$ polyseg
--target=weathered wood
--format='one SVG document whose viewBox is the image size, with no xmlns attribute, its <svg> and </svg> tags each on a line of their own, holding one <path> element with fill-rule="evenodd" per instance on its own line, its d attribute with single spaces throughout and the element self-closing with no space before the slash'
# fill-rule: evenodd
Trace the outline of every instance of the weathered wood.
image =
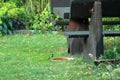
<svg viewBox="0 0 120 80">
<path fill-rule="evenodd" d="M 72 0 L 75 1 L 77 3 L 87 3 L 96 1 L 98 0 Z M 120 2 L 120 0 L 101 0 L 99 1 L 106 2 Z"/>
<path fill-rule="evenodd" d="M 73 0 L 71 6 L 72 4 L 71 9 L 71 13 L 70 11 L 71 15 L 71 18 L 84 18 L 87 17 L 85 18 L 91 17 L 91 12 L 93 11 L 92 6 L 93 8 L 93 2 L 97 0 Z M 103 17 L 120 17 L 120 10 L 119 12 L 118 7 L 120 7 L 120 0 L 102 0 L 102 11 Z M 76 12 L 77 10 L 77 14 Z"/>
<path fill-rule="evenodd" d="M 70 54 L 74 54 L 79 53 L 79 54 L 83 52 L 83 48 L 84 44 L 83 46 L 84 40 L 85 39 L 81 37 L 71 38 L 68 36 L 67 41 L 68 39 L 68 51 Z M 86 22 L 87 23 L 89 23 L 87 21 L 89 20 L 85 19 L 82 20 L 82 18 L 80 22 L 81 23 L 77 23 L 72 20 L 71 19 L 72 23 L 70 22 L 68 29 L 68 31 L 83 31 L 88 30 L 88 24 L 87 24 L 83 24 L 83 21 L 85 20 Z"/>
<path fill-rule="evenodd" d="M 60 8 L 60 7 L 65 9 L 65 7 L 69 7 L 70 8 L 71 5 L 71 12 L 70 12 L 70 9 L 69 11 L 71 14 L 72 12 L 71 16 L 72 15 L 71 17 L 75 17 L 74 16 L 77 18 L 80 17 L 78 18 L 83 17 L 87 17 L 87 18 L 91 16 L 90 10 L 92 9 L 93 2 L 97 0 L 51 0 L 50 0 L 51 4 L 51 10 L 54 14 L 55 12 L 54 13 L 53 8 L 58 7 L 56 8 Z M 101 0 L 103 4 L 103 16 L 106 17 L 104 16 L 109 17 L 116 17 L 120 16 L 120 11 L 118 9 L 120 6 L 120 0 Z M 72 1 L 72 3 L 70 2 Z M 76 12 L 77 10 L 77 14 Z M 61 12 L 62 14 L 62 11 Z"/>
<path fill-rule="evenodd" d="M 93 47 L 96 51 L 95 52 L 97 53 L 94 53 L 94 51 L 93 49 L 91 53 L 93 52 L 93 54 L 95 54 L 96 57 L 101 57 L 99 56 L 103 55 L 104 52 L 103 47 L 103 38 L 102 31 L 103 33 L 102 22 L 102 5 L 101 1 L 97 0 L 99 1 L 95 1 L 94 8 L 95 12 L 93 12 L 93 27 L 92 25 L 92 21 L 90 27 L 91 31 L 91 35 L 90 33 L 92 39 L 94 39 L 92 40 L 97 42 L 93 42 Z"/>
<path fill-rule="evenodd" d="M 74 38 L 83 37 L 85 37 L 83 38 L 88 37 L 89 33 L 89 31 L 67 31 L 69 32 L 65 32 L 63 33 L 67 36 L 69 36 L 69 38 Z"/>
<path fill-rule="evenodd" d="M 120 31 L 104 31 L 103 33 L 103 37 L 111 37 L 120 36 Z"/>
<path fill-rule="evenodd" d="M 103 21 L 103 25 L 116 25 L 120 24 L 120 21 Z M 60 21 L 56 21 L 56 25 L 69 25 L 69 20 L 58 20 Z"/>
<path fill-rule="evenodd" d="M 79 54 L 83 52 L 83 38 L 67 38 L 68 40 L 68 53 L 71 54 Z"/>
<path fill-rule="evenodd" d="M 97 58 L 98 57 L 103 54 L 104 50 L 103 52 L 103 43 L 102 28 L 102 10 L 101 5 L 102 7 L 101 1 L 95 1 L 93 6 L 94 12 L 92 13 L 89 29 L 90 32 L 88 40 L 85 42 L 84 47 L 84 54 L 83 52 L 85 59 L 88 59 L 89 58 L 89 54 L 91 54 L 95 57 Z"/>
<path fill-rule="evenodd" d="M 93 12 L 91 20 L 90 29 L 89 27 L 90 31 L 90 37 L 89 37 L 92 41 L 90 43 L 92 42 L 94 44 L 90 45 L 92 46 L 91 49 L 90 48 L 92 54 L 96 57 L 100 57 L 100 54 L 101 56 L 104 52 L 103 47 L 103 41 L 102 30 L 103 32 L 102 25 L 102 5 L 101 1 L 95 1 L 94 6 L 94 8 L 92 8 L 96 11 L 94 12 Z"/>
<path fill-rule="evenodd" d="M 87 38 L 89 35 L 89 31 L 67 31 L 69 32 L 65 32 L 63 33 L 67 36 L 69 36 L 69 38 L 76 38 L 80 37 Z M 120 31 L 103 31 L 102 35 L 104 36 L 102 37 L 111 37 L 120 36 Z"/>
<path fill-rule="evenodd" d="M 51 1 L 55 1 L 54 3 L 56 4 L 52 5 L 52 8 L 54 8 L 54 10 L 60 12 L 62 16 L 62 19 L 64 14 L 69 13 L 70 13 L 70 21 L 56 22 L 56 25 L 69 25 L 69 24 L 71 21 L 72 20 L 78 23 L 82 26 L 77 27 L 79 26 L 71 27 L 67 27 L 70 29 L 67 31 L 80 31 L 79 33 L 74 32 L 66 33 L 68 37 L 68 44 L 69 52 L 73 54 L 75 53 L 79 53 L 83 52 L 85 59 L 88 59 L 89 57 L 88 53 L 89 54 L 93 54 L 94 57 L 98 57 L 104 53 L 103 46 L 103 36 L 107 37 L 108 36 L 120 36 L 120 32 L 109 32 L 107 31 L 103 32 L 102 29 L 102 25 L 115 25 L 120 24 L 120 21 L 107 21 L 102 23 L 102 17 L 119 17 L 120 15 L 120 11 L 118 9 L 120 6 L 120 0 L 63 0 L 59 2 L 60 1 L 55 0 L 51 0 Z M 90 16 L 91 17 L 90 26 L 89 25 L 89 32 L 81 32 L 88 30 L 88 29 L 85 29 L 84 25 L 88 25 L 90 24 L 83 23 L 85 21 L 85 17 L 87 20 Z M 66 5 L 60 2 L 62 2 L 69 3 L 69 5 Z M 72 1 L 71 5 L 70 5 L 69 1 Z M 80 20 L 84 19 L 83 21 Z M 64 9 L 61 8 L 65 7 L 64 8 Z M 70 10 L 71 7 L 71 12 Z M 65 8 L 66 7 L 68 8 Z M 67 9 L 67 12 L 66 11 Z"/>
</svg>

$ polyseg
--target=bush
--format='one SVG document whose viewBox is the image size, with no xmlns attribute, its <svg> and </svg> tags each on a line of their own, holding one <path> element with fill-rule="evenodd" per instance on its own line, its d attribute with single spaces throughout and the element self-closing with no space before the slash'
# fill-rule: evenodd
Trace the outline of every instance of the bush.
<svg viewBox="0 0 120 80">
<path fill-rule="evenodd" d="M 2 34 L 12 34 L 13 29 L 12 24 L 12 23 L 11 19 L 4 19 L 3 17 L 2 22 L 2 24 L 0 24 L 0 30 Z"/>
<path fill-rule="evenodd" d="M 18 8 L 15 4 L 16 3 L 10 2 L 6 2 L 8 3 L 4 3 L 0 4 L 3 6 L 0 6 L 0 32 L 3 34 L 12 34 L 13 28 L 13 20 L 17 19 L 21 19 L 20 18 L 24 13 L 24 8 L 20 7 L 22 8 Z"/>
<path fill-rule="evenodd" d="M 108 38 L 104 38 L 104 40 L 105 46 L 104 44 L 105 51 L 104 58 L 111 59 L 116 58 L 120 58 L 120 38 L 118 37 L 106 37 Z"/>
<path fill-rule="evenodd" d="M 120 25 L 111 25 L 113 26 L 109 25 L 104 25 L 103 29 L 106 30 L 112 31 L 110 30 L 120 31 Z M 113 17 L 109 18 L 103 18 L 103 21 L 120 21 L 120 18 L 118 17 Z"/>
<path fill-rule="evenodd" d="M 109 49 L 105 51 L 104 58 L 111 59 L 119 58 L 119 54 L 117 50 L 117 47 L 115 47 L 110 49 Z"/>
<path fill-rule="evenodd" d="M 27 0 L 4 0 L 4 2 L 14 2 L 16 6 L 21 7 L 19 6 L 23 6 L 26 1 Z"/>
<path fill-rule="evenodd" d="M 55 22 L 58 18 L 58 16 L 54 14 L 53 13 L 52 15 L 50 10 L 49 3 L 42 13 L 38 14 L 35 16 L 34 17 L 34 21 L 33 28 L 36 30 L 41 32 L 52 31 L 54 26 L 54 20 Z"/>
</svg>

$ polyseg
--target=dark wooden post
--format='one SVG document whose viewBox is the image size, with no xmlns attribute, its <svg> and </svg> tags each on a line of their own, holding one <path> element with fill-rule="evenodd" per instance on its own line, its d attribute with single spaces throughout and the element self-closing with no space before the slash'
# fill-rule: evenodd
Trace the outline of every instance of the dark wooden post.
<svg viewBox="0 0 120 80">
<path fill-rule="evenodd" d="M 89 30 L 90 30 L 90 34 L 89 37 L 90 35 L 89 39 L 91 40 L 91 46 L 90 44 L 91 48 L 90 46 L 91 50 L 90 48 L 91 51 L 90 51 L 95 57 L 99 57 L 100 55 L 104 53 L 103 48 L 103 39 L 102 30 L 103 32 L 102 25 L 102 5 L 100 0 L 94 2 L 94 6 L 91 19 Z"/>
<path fill-rule="evenodd" d="M 98 57 L 104 53 L 103 46 L 103 39 L 102 30 L 103 32 L 102 27 L 102 5 L 100 0 L 96 1 L 95 1 L 93 6 L 91 18 L 89 29 L 90 35 L 89 33 L 89 37 L 87 41 L 85 41 L 84 48 L 84 53 L 83 53 L 85 58 L 87 58 L 88 60 L 89 56 L 88 54 L 92 54 L 93 56 L 98 58 Z"/>
</svg>

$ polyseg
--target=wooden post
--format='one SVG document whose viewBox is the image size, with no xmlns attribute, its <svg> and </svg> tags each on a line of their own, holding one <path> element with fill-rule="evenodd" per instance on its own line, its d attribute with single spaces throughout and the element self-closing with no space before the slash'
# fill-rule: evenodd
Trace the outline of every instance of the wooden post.
<svg viewBox="0 0 120 80">
<path fill-rule="evenodd" d="M 92 15 L 89 29 L 90 31 L 90 35 L 89 39 L 91 40 L 91 46 L 90 44 L 91 48 L 90 50 L 92 50 L 89 52 L 95 56 L 95 57 L 99 57 L 100 55 L 104 53 L 103 48 L 103 39 L 102 30 L 103 32 L 102 25 L 102 5 L 100 0 L 94 2 L 94 6 Z"/>
<path fill-rule="evenodd" d="M 89 29 L 90 32 L 88 40 L 84 42 L 84 52 L 83 52 L 85 59 L 88 59 L 89 58 L 89 54 L 91 54 L 95 57 L 97 58 L 104 53 L 103 48 L 103 41 L 102 30 L 103 32 L 102 27 L 102 5 L 100 0 L 98 0 L 94 2 L 92 13 L 91 18 Z"/>
</svg>

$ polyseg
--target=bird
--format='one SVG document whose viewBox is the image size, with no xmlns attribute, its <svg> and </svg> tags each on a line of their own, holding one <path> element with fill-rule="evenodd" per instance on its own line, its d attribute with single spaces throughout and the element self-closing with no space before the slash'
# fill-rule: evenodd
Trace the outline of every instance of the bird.
<svg viewBox="0 0 120 80">
<path fill-rule="evenodd" d="M 55 54 L 51 54 L 48 59 L 50 60 L 53 59 L 54 55 Z"/>
</svg>

